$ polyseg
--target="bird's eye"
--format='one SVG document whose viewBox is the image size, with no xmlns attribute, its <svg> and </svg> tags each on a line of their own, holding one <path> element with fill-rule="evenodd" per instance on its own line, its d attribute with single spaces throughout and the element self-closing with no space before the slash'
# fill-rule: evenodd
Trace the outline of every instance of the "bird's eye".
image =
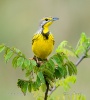
<svg viewBox="0 0 90 100">
<path fill-rule="evenodd" d="M 46 21 L 48 21 L 47 17 L 45 20 Z"/>
</svg>

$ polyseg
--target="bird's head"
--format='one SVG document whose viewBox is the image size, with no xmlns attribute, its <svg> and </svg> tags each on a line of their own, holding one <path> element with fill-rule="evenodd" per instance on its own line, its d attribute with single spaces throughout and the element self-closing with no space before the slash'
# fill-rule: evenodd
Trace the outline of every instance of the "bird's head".
<svg viewBox="0 0 90 100">
<path fill-rule="evenodd" d="M 40 26 L 44 28 L 44 27 L 48 27 L 55 21 L 60 19 L 56 17 L 43 17 L 45 18 L 41 19 Z"/>
</svg>

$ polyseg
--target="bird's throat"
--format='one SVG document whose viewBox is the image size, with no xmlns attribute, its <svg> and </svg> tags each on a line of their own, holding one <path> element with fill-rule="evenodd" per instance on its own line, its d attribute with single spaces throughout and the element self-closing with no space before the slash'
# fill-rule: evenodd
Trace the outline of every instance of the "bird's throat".
<svg viewBox="0 0 90 100">
<path fill-rule="evenodd" d="M 43 33 L 46 34 L 50 31 L 49 30 L 48 27 L 43 27 Z"/>
</svg>

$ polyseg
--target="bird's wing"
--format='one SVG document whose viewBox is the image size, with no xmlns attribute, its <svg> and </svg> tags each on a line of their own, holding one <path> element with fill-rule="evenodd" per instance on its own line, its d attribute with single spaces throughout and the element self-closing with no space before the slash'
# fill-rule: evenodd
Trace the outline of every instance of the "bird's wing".
<svg viewBox="0 0 90 100">
<path fill-rule="evenodd" d="M 40 33 L 35 33 L 32 39 L 32 44 L 33 44 L 35 40 L 39 37 Z"/>
</svg>

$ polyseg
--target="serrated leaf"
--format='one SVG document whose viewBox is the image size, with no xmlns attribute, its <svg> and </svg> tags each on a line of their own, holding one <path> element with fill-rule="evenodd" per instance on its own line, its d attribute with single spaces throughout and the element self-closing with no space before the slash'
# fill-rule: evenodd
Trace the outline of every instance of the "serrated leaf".
<svg viewBox="0 0 90 100">
<path fill-rule="evenodd" d="M 14 53 L 13 54 L 13 50 L 12 52 L 9 48 L 4 56 L 6 62 L 12 57 Z"/>
<path fill-rule="evenodd" d="M 45 80 L 42 72 L 38 72 L 37 75 L 42 83 L 45 83 Z"/>
<path fill-rule="evenodd" d="M 0 53 L 5 49 L 5 45 L 3 44 L 1 45 L 0 46 Z"/>
<path fill-rule="evenodd" d="M 24 62 L 24 58 L 23 57 L 19 57 L 17 60 L 17 66 L 22 66 Z"/>
</svg>

